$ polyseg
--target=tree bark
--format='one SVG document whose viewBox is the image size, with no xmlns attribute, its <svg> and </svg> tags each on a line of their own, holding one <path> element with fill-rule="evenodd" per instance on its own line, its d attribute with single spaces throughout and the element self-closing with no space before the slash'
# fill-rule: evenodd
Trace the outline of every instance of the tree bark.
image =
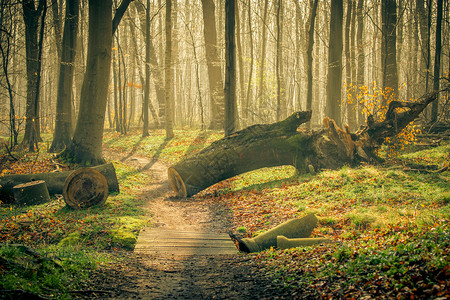
<svg viewBox="0 0 450 300">
<path fill-rule="evenodd" d="M 235 0 L 226 0 L 225 5 L 226 16 L 225 25 L 225 40 L 226 44 L 225 49 L 226 68 L 225 79 L 225 87 L 224 91 L 225 97 L 225 136 L 229 136 L 234 132 L 236 128 L 235 124 L 236 118 L 236 72 L 235 38 Z"/>
<path fill-rule="evenodd" d="M 342 68 L 342 53 L 343 41 L 342 37 L 343 27 L 343 0 L 332 0 L 331 3 L 330 32 L 328 62 L 327 92 L 326 115 L 333 119 L 340 125 L 341 123 L 341 110 L 340 106 L 341 94 Z"/>
<path fill-rule="evenodd" d="M 314 35 L 315 19 L 317 14 L 318 0 L 315 0 L 311 9 L 311 13 L 309 19 L 308 40 L 308 44 L 306 54 L 307 61 L 306 59 L 307 81 L 307 93 L 306 110 L 312 110 L 312 101 L 313 77 L 312 70 L 313 58 L 312 53 L 314 45 Z M 308 127 L 311 127 L 311 122 L 308 122 Z M 318 57 L 315 59 L 319 59 Z"/>
<path fill-rule="evenodd" d="M 376 158 L 375 151 L 383 143 L 386 138 L 396 135 L 418 116 L 429 103 L 436 99 L 437 92 L 424 96 L 420 101 L 409 103 L 395 101 L 391 103 L 384 120 L 380 122 L 374 122 L 370 115 L 366 126 L 355 133 L 350 133 L 348 128 L 340 129 L 333 120 L 326 117 L 324 121 L 324 129 L 320 131 L 297 131 L 300 125 L 309 121 L 311 117 L 311 111 L 301 112 L 296 112 L 286 119 L 277 123 L 266 125 L 253 125 L 215 142 L 200 152 L 184 159 L 168 169 L 168 174 L 171 187 L 179 197 L 189 197 L 218 182 L 246 172 L 265 167 L 270 167 L 284 165 L 292 165 L 300 172 L 313 172 L 324 169 L 337 169 L 345 164 L 356 165 L 362 162 L 370 162 Z M 406 108 L 403 112 L 396 112 L 396 108 Z"/>
<path fill-rule="evenodd" d="M 32 174 L 8 175 L 0 177 L 0 201 L 8 203 L 13 199 L 13 187 L 17 185 L 33 181 L 37 181 L 41 180 L 45 181 L 50 195 L 58 194 L 62 194 L 64 185 L 66 178 L 74 171 L 66 171 L 62 172 L 56 172 Z M 92 168 L 103 174 L 107 180 L 109 192 L 119 192 L 119 186 L 116 174 L 115 169 L 112 163 L 108 163 L 94 167 Z"/>
<path fill-rule="evenodd" d="M 173 85 L 174 81 L 173 78 L 172 53 L 172 0 L 166 0 L 166 11 L 165 26 L 166 24 L 165 33 L 166 42 L 165 55 L 165 89 L 166 93 L 165 98 L 165 123 L 166 139 L 168 140 L 174 137 L 173 129 L 173 121 L 174 101 L 173 97 L 174 93 L 174 89 Z"/>
<path fill-rule="evenodd" d="M 265 93 L 264 75 L 266 58 L 266 48 L 267 42 L 266 38 L 267 32 L 267 23 L 266 25 L 268 10 L 269 2 L 270 1 L 266 0 L 264 2 L 264 8 L 262 22 L 261 28 L 262 26 L 261 41 L 261 52 L 259 70 L 258 76 L 259 76 L 258 85 L 259 83 L 258 92 L 258 93 L 256 101 L 260 104 L 258 108 L 256 109 L 261 109 L 261 103 L 264 103 Z"/>
<path fill-rule="evenodd" d="M 73 138 L 68 148 L 60 155 L 65 159 L 80 163 L 87 165 L 97 165 L 105 162 L 103 158 L 102 151 L 103 130 L 106 108 L 108 89 L 110 74 L 112 39 L 112 28 L 111 24 L 112 16 L 112 1 L 108 0 L 97 1 L 95 0 L 89 0 L 89 27 L 88 50 L 86 67 L 86 71 L 81 92 L 81 99 L 77 123 Z"/>
<path fill-rule="evenodd" d="M 215 9 L 214 0 L 202 0 L 202 8 L 204 24 L 204 33 L 206 57 L 208 73 L 211 102 L 211 118 L 210 129 L 223 129 L 224 119 L 224 99 L 222 73 L 220 65 L 220 58 L 218 50 L 217 39 Z"/>
<path fill-rule="evenodd" d="M 73 130 L 72 125 L 73 120 L 72 109 L 72 91 L 75 59 L 76 55 L 76 45 L 78 29 L 78 16 L 79 0 L 68 0 L 66 4 L 66 13 L 64 25 L 60 67 L 57 97 L 56 104 L 56 108 L 55 129 L 52 144 L 48 152 L 59 152 L 68 146 L 72 137 Z"/>
<path fill-rule="evenodd" d="M 357 9 L 357 31 L 356 35 L 357 55 L 357 64 L 358 62 L 357 71 L 357 88 L 364 86 L 365 75 L 364 71 L 365 67 L 364 46 L 363 48 L 364 43 L 363 38 L 364 23 L 363 8 L 364 4 L 364 0 L 358 0 Z M 364 114 L 362 110 L 362 105 L 358 104 L 358 125 L 362 125 L 364 120 Z"/>
<path fill-rule="evenodd" d="M 39 123 L 39 109 L 38 105 L 39 93 L 40 75 L 41 64 L 40 55 L 42 51 L 39 46 L 43 40 L 43 36 L 39 37 L 39 43 L 38 40 L 38 29 L 41 28 L 40 32 L 43 34 L 43 30 L 46 7 L 46 0 L 40 0 L 37 8 L 36 9 L 34 1 L 27 0 L 22 3 L 23 9 L 23 14 L 25 25 L 25 39 L 27 75 L 27 92 L 25 133 L 22 142 L 22 147 L 28 146 L 30 150 L 34 150 L 34 146 L 40 138 Z M 38 21 L 41 16 L 42 18 L 41 22 Z"/>
<path fill-rule="evenodd" d="M 384 91 L 389 87 L 397 96 L 398 90 L 398 77 L 397 68 L 396 45 L 397 8 L 397 7 L 396 0 L 387 0 L 382 2 L 382 64 L 383 86 Z M 385 96 L 382 103 L 386 106 L 387 100 Z"/>
<path fill-rule="evenodd" d="M 442 41 L 441 36 L 442 30 L 443 4 L 443 0 L 437 0 L 437 9 L 436 32 L 436 41 L 435 54 L 434 77 L 434 81 L 433 90 L 438 92 L 440 84 L 440 71 L 441 57 Z M 432 123 L 436 122 L 438 118 L 438 114 L 439 98 L 436 102 L 435 100 L 432 105 L 431 120 Z"/>
</svg>

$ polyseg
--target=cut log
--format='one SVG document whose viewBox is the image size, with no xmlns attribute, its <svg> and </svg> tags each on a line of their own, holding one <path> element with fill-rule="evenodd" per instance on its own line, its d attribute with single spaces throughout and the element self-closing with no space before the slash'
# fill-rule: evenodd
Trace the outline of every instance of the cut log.
<svg viewBox="0 0 450 300">
<path fill-rule="evenodd" d="M 106 178 L 102 173 L 92 168 L 82 168 L 72 172 L 66 179 L 63 189 L 64 200 L 68 206 L 74 209 L 82 209 L 97 205 L 102 205 L 106 201 L 108 194 L 108 186 Z"/>
<path fill-rule="evenodd" d="M 50 195 L 58 194 L 62 194 L 65 181 L 67 178 L 73 171 L 66 171 L 62 172 L 43 173 L 33 174 L 7 175 L 0 178 L 0 201 L 7 203 L 11 203 L 14 201 L 13 188 L 16 185 L 33 181 L 41 180 L 45 181 Z M 92 168 L 97 170 L 105 176 L 107 180 L 109 192 L 119 192 L 119 186 L 114 166 L 111 162 L 106 164 L 100 165 Z"/>
<path fill-rule="evenodd" d="M 265 125 L 253 125 L 215 142 L 198 153 L 187 157 L 168 169 L 169 182 L 174 192 L 180 197 L 189 197 L 218 182 L 246 172 L 261 168 L 285 165 L 292 165 L 300 172 L 314 172 L 326 169 L 336 169 L 346 165 L 355 165 L 365 161 L 375 161 L 377 157 L 375 151 L 383 143 L 386 138 L 396 135 L 418 116 L 429 103 L 436 99 L 438 93 L 430 93 L 415 103 L 391 102 L 385 120 L 376 123 L 370 115 L 365 126 L 355 133 L 350 133 L 348 127 L 339 128 L 333 120 L 328 118 L 324 118 L 324 129 L 319 131 L 298 130 L 300 125 L 309 121 L 311 117 L 311 111 L 303 112 L 296 112 L 286 119 L 277 123 Z M 404 110 L 399 112 L 399 108 Z"/>
<path fill-rule="evenodd" d="M 13 187 L 13 192 L 16 205 L 34 205 L 43 203 L 48 202 L 50 198 L 47 187 L 45 181 L 40 180 L 38 181 L 32 181 L 27 183 L 19 184 Z"/>
</svg>

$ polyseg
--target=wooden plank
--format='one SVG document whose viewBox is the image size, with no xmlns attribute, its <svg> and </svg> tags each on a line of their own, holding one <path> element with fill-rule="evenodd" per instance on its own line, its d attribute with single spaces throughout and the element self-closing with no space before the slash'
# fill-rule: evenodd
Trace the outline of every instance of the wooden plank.
<svg viewBox="0 0 450 300">
<path fill-rule="evenodd" d="M 134 251 L 138 253 L 152 254 L 155 255 L 179 255 L 183 256 L 190 255 L 207 255 L 230 254 L 236 254 L 238 251 L 231 239 L 227 234 L 219 234 L 208 232 L 198 232 L 188 231 L 170 230 L 158 228 L 143 228 L 140 233 Z"/>
</svg>

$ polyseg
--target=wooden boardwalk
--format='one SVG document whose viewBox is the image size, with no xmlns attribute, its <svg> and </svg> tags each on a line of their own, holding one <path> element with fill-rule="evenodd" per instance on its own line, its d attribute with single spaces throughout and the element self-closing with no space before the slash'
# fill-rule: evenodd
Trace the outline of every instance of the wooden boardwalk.
<svg viewBox="0 0 450 300">
<path fill-rule="evenodd" d="M 140 254 L 184 256 L 212 255 L 233 254 L 239 253 L 235 245 L 227 234 L 219 234 L 207 232 L 182 231 L 178 230 L 171 230 L 160 228 L 143 228 L 140 233 L 135 247 L 134 252 Z"/>
</svg>

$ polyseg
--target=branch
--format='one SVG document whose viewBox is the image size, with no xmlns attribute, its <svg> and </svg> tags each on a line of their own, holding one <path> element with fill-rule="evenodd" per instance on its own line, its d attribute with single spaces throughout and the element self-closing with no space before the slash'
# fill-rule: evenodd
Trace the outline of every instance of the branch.
<svg viewBox="0 0 450 300">
<path fill-rule="evenodd" d="M 116 10 L 114 17 L 112 21 L 112 35 L 114 35 L 123 16 L 127 9 L 129 5 L 133 0 L 123 0 L 122 2 Z"/>
<path fill-rule="evenodd" d="M 408 102 L 392 101 L 390 104 L 384 120 L 380 122 L 374 122 L 372 116 L 368 116 L 367 122 L 368 126 L 365 130 L 369 136 L 376 144 L 381 145 L 386 138 L 396 135 L 417 117 L 426 107 L 430 103 L 436 100 L 439 92 L 435 91 L 427 94 L 422 97 L 422 99 L 415 102 Z M 396 108 L 406 108 L 406 110 L 401 112 L 396 112 Z"/>
</svg>

